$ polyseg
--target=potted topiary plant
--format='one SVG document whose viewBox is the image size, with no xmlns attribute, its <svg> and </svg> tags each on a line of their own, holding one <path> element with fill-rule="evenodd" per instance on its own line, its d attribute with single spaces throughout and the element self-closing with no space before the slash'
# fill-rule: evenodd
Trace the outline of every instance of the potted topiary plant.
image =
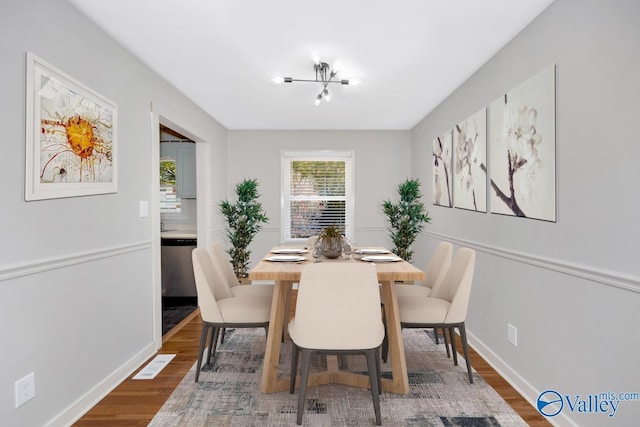
<svg viewBox="0 0 640 427">
<path fill-rule="evenodd" d="M 422 196 L 420 189 L 420 181 L 417 179 L 407 179 L 406 181 L 398 185 L 397 189 L 401 199 L 396 203 L 387 200 L 382 203 L 383 212 L 385 213 L 390 224 L 390 237 L 395 247 L 392 251 L 397 255 L 410 263 L 413 253 L 411 246 L 417 236 L 423 229 L 425 223 L 429 223 L 431 219 L 425 209 L 424 204 L 419 200 Z"/>
<path fill-rule="evenodd" d="M 343 239 L 341 231 L 338 227 L 334 225 L 330 225 L 323 229 L 323 230 L 319 237 L 323 247 L 323 255 L 327 258 L 334 259 L 340 257 L 342 254 L 342 245 Z"/>
<path fill-rule="evenodd" d="M 228 251 L 235 274 L 240 279 L 248 276 L 247 272 L 251 251 L 247 248 L 256 234 L 262 227 L 262 223 L 268 222 L 268 218 L 265 213 L 260 202 L 257 201 L 259 195 L 257 190 L 258 184 L 257 179 L 245 179 L 235 186 L 235 190 L 238 200 L 234 203 L 225 200 L 220 203 L 220 210 L 227 220 L 227 225 L 226 232 L 232 246 Z"/>
</svg>

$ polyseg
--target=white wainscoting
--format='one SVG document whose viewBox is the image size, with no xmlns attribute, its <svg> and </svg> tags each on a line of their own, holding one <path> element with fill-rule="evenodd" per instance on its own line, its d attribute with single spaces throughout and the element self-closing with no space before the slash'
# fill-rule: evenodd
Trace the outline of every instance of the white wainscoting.
<svg viewBox="0 0 640 427">
<path fill-rule="evenodd" d="M 591 267 L 584 265 L 540 256 L 531 254 L 509 250 L 468 240 L 431 232 L 426 232 L 428 235 L 438 239 L 448 241 L 496 256 L 566 274 L 598 283 L 623 289 L 637 293 L 640 293 L 640 277 Z"/>
<path fill-rule="evenodd" d="M 44 272 L 111 257 L 133 252 L 150 249 L 152 245 L 152 241 L 141 241 L 112 247 L 102 248 L 96 250 L 85 252 L 68 254 L 57 257 L 42 259 L 31 260 L 23 263 L 0 266 L 0 282 L 15 278 L 26 276 L 33 274 Z"/>
</svg>

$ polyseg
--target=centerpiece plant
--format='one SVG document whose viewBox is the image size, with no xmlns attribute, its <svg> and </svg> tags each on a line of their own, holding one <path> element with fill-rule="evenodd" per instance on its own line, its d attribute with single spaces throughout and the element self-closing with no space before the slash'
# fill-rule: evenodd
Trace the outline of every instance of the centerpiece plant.
<svg viewBox="0 0 640 427">
<path fill-rule="evenodd" d="M 257 190 L 258 184 L 257 179 L 245 179 L 236 185 L 235 190 L 238 200 L 234 203 L 225 200 L 220 203 L 220 210 L 227 220 L 227 226 L 226 231 L 232 247 L 227 251 L 231 258 L 231 263 L 235 273 L 238 278 L 244 278 L 248 276 L 247 273 L 251 251 L 247 248 L 255 236 L 262 228 L 262 224 L 268 222 L 268 218 L 261 204 L 258 200 L 259 194 Z"/>
<path fill-rule="evenodd" d="M 342 245 L 343 239 L 341 230 L 335 225 L 330 225 L 323 229 L 323 230 L 319 237 L 323 247 L 323 255 L 328 258 L 338 258 L 342 253 Z"/>
<path fill-rule="evenodd" d="M 384 214 L 386 215 L 390 225 L 390 238 L 395 246 L 392 251 L 400 257 L 409 262 L 411 261 L 413 253 L 411 246 L 420 232 L 424 229 L 424 224 L 429 223 L 431 219 L 425 209 L 424 203 L 419 200 L 422 196 L 420 189 L 421 182 L 417 179 L 408 179 L 397 186 L 397 190 L 400 197 L 399 201 L 395 203 L 389 200 L 383 201 L 382 206 Z"/>
</svg>

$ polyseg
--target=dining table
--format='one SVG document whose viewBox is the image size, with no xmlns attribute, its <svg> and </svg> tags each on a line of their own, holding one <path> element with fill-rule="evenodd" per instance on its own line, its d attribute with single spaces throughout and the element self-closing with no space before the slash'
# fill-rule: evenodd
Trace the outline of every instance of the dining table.
<svg viewBox="0 0 640 427">
<path fill-rule="evenodd" d="M 268 281 L 275 281 L 260 389 L 264 394 L 289 390 L 290 376 L 279 371 L 282 342 L 287 338 L 286 327 L 288 322 L 293 284 L 298 283 L 305 265 L 316 262 L 309 252 L 302 247 L 286 246 L 276 246 L 259 261 L 249 273 L 249 280 Z M 320 258 L 318 262 L 374 262 L 381 288 L 387 337 L 389 346 L 388 356 L 391 367 L 391 379 L 382 378 L 382 391 L 406 395 L 410 389 L 394 283 L 419 280 L 425 280 L 427 274 L 412 264 L 389 253 L 394 259 L 390 262 L 383 256 L 365 256 L 360 260 L 356 260 L 351 257 L 334 259 Z M 336 383 L 365 388 L 370 388 L 369 376 L 339 369 L 336 356 L 327 356 L 327 371 L 310 373 L 308 386 Z M 387 250 L 381 247 L 368 247 L 359 250 L 366 252 L 387 254 Z"/>
</svg>

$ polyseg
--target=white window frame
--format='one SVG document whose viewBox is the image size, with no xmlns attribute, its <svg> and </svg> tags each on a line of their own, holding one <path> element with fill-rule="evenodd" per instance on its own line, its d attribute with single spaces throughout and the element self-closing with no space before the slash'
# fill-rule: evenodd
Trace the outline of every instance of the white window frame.
<svg viewBox="0 0 640 427">
<path fill-rule="evenodd" d="M 290 187 L 290 177 L 291 163 L 294 161 L 345 161 L 345 235 L 349 240 L 353 240 L 354 232 L 355 228 L 354 223 L 354 216 L 355 194 L 354 188 L 355 166 L 355 155 L 354 151 L 341 150 L 311 150 L 307 151 L 283 150 L 281 160 L 281 242 L 304 242 L 307 238 L 291 238 L 290 221 L 290 214 L 289 210 L 291 197 L 289 193 Z"/>
</svg>

